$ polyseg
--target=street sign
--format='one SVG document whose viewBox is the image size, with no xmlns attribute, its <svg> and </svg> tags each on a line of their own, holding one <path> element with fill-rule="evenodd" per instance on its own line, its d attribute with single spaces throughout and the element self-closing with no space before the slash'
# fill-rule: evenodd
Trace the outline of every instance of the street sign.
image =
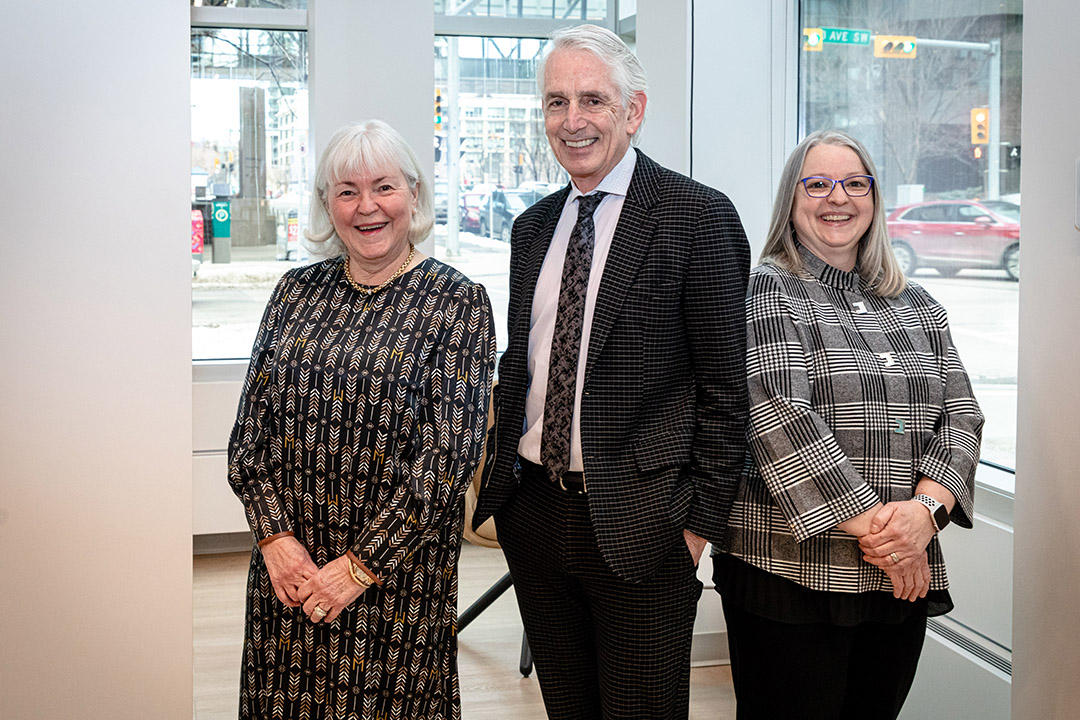
<svg viewBox="0 0 1080 720">
<path fill-rule="evenodd" d="M 891 58 L 915 59 L 917 54 L 916 37 L 912 36 L 897 36 L 875 35 L 874 40 L 874 57 Z"/>
<path fill-rule="evenodd" d="M 871 37 L 870 30 L 841 28 L 820 28 L 823 32 L 823 42 L 828 43 L 859 45 L 869 45 Z"/>
<path fill-rule="evenodd" d="M 825 43 L 856 45 L 869 45 L 872 36 L 869 30 L 841 28 L 804 28 L 802 32 L 803 36 L 803 51 L 821 52 Z"/>
<path fill-rule="evenodd" d="M 231 236 L 231 223 L 229 202 L 225 201 L 215 201 L 213 204 L 213 233 L 215 238 Z"/>
</svg>

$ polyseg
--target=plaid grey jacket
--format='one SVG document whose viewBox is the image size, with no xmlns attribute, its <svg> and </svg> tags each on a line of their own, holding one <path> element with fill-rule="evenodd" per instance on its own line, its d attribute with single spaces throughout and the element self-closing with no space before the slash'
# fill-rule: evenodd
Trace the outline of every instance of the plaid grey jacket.
<svg viewBox="0 0 1080 720">
<path fill-rule="evenodd" d="M 944 309 L 922 288 L 912 283 L 896 298 L 880 297 L 869 290 L 856 271 L 840 272 L 800 246 L 804 269 L 797 274 L 770 264 L 753 269 L 747 294 L 747 370 L 751 408 L 748 435 L 750 452 L 731 515 L 725 550 L 760 568 L 815 590 L 854 592 L 891 589 L 887 574 L 862 560 L 856 539 L 835 527 L 880 502 L 907 500 L 923 475 L 945 485 L 958 500 L 951 517 L 958 526 L 971 527 L 975 471 L 979 457 L 983 418 L 952 340 Z M 936 536 L 928 547 L 932 590 L 949 586 Z"/>
</svg>

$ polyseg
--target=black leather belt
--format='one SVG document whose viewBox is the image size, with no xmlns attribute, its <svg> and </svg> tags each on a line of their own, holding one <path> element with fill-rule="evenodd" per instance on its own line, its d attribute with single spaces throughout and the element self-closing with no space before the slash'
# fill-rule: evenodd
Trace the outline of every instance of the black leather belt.
<svg viewBox="0 0 1080 720">
<path fill-rule="evenodd" d="M 566 493 L 574 495 L 585 495 L 587 491 L 584 473 L 575 471 L 566 471 L 554 485 Z M 550 484 L 551 480 L 547 471 L 543 466 L 527 460 L 519 456 L 519 460 L 522 470 L 522 475 L 532 480 Z"/>
</svg>

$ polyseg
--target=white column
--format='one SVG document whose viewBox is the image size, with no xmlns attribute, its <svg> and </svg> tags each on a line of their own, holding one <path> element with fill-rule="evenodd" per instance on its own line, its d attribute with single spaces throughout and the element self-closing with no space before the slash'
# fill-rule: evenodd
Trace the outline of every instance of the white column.
<svg viewBox="0 0 1080 720">
<path fill-rule="evenodd" d="M 763 246 L 780 171 L 788 153 L 795 146 L 795 59 L 791 53 L 797 52 L 792 3 L 781 0 L 751 2 L 694 2 L 693 127 L 693 177 L 728 194 L 742 217 L 755 262 Z"/>
<path fill-rule="evenodd" d="M 0 270 L 0 394 L 3 418 L 0 433 L 0 676 L 0 717 L 24 719 L 83 718 L 188 720 L 191 716 L 191 402 L 189 5 L 184 2 L 54 0 L 3 5 L 4 42 L 0 47 L 0 159 L 0 194 L 4 224 Z"/>
<path fill-rule="evenodd" d="M 1080 4 L 1057 0 L 1026 0 L 1024 7 L 1022 169 L 1023 224 L 1018 415 L 1017 474 L 1015 507 L 1012 720 L 1038 720 L 1073 717 L 1080 706 L 1080 684 L 1075 680 L 1080 663 L 1080 518 L 1080 371 L 1080 284 L 1080 232 L 1075 224 L 1077 169 L 1080 147 L 1076 118 L 1080 116 L 1080 77 L 1070 70 L 1080 65 L 1080 50 L 1075 41 L 1075 29 L 1080 26 Z"/>
<path fill-rule="evenodd" d="M 310 97 L 312 128 L 312 171 L 325 142 L 338 128 L 349 122 L 370 119 L 383 119 L 401 133 L 416 153 L 431 182 L 434 171 L 433 129 L 434 47 L 434 13 L 430 2 L 386 2 L 382 0 L 309 0 L 310 56 Z M 419 248 L 430 255 L 434 252 L 431 239 Z"/>
<path fill-rule="evenodd" d="M 641 149 L 661 165 L 685 174 L 690 175 L 691 48 L 691 13 L 688 0 L 638 0 L 636 24 L 636 54 L 647 72 L 649 83 L 646 121 L 641 133 Z"/>
</svg>

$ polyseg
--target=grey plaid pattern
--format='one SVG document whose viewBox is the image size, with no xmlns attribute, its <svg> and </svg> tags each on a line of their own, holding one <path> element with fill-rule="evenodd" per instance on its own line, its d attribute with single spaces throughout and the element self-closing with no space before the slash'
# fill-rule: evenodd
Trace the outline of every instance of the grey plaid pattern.
<svg viewBox="0 0 1080 720">
<path fill-rule="evenodd" d="M 746 402 L 744 305 L 750 252 L 737 212 L 726 196 L 656 164 L 639 151 L 595 297 L 580 408 L 582 455 L 589 493 L 574 499 L 546 481 L 526 478 L 516 452 L 523 432 L 530 377 L 528 349 L 535 285 L 569 194 L 569 186 L 537 202 L 515 220 L 511 248 L 507 346 L 499 365 L 500 393 L 496 407 L 495 442 L 490 444 L 474 524 L 495 513 L 527 632 L 534 650 L 539 678 L 551 718 L 686 718 L 688 652 L 698 591 L 681 530 L 685 528 L 717 542 L 722 537 L 745 455 Z"/>
<path fill-rule="evenodd" d="M 602 199 L 608 193 L 598 192 L 578 197 L 578 217 L 570 237 L 563 265 L 555 327 L 552 341 L 541 445 L 542 461 L 552 481 L 557 483 L 569 466 L 572 419 L 586 297 L 595 240 L 593 215 Z"/>
<path fill-rule="evenodd" d="M 744 308 L 750 251 L 737 211 L 725 195 L 662 167 L 638 150 L 637 160 L 599 286 L 593 314 L 581 404 L 581 436 L 590 510 L 599 546 L 611 568 L 623 579 L 643 581 L 653 576 L 686 528 L 717 543 L 722 539 L 744 461 L 747 413 Z M 569 191 L 569 186 L 532 205 L 515 220 L 511 250 L 508 343 L 499 364 L 500 397 L 496 408 L 495 447 L 490 446 L 473 524 L 480 523 L 511 498 L 518 486 L 517 450 L 524 425 L 525 399 L 529 385 L 528 344 L 534 288 Z"/>
<path fill-rule="evenodd" d="M 815 590 L 861 592 L 891 588 L 883 571 L 861 560 L 856 540 L 834 526 L 881 502 L 911 500 L 915 485 L 924 475 L 946 486 L 958 500 L 951 517 L 958 526 L 971 527 L 975 471 L 979 456 L 983 418 L 951 338 L 945 311 L 927 292 L 913 282 L 896 298 L 879 297 L 853 272 L 838 271 L 801 247 L 804 268 L 799 274 L 768 264 L 752 271 L 747 300 L 747 372 L 751 406 L 748 436 L 751 453 L 732 510 L 725 550 L 756 566 Z M 929 547 L 932 590 L 949 586 L 940 547 L 935 537 Z"/>
<path fill-rule="evenodd" d="M 616 576 L 604 559 L 593 528 L 587 496 L 572 496 L 552 485 L 537 473 L 537 477 L 524 477 L 519 491 L 497 516 L 499 538 L 511 572 L 521 616 L 534 658 L 548 720 L 685 720 L 688 712 L 690 655 L 696 609 L 702 588 L 683 539 L 664 548 L 664 560 L 648 580 L 633 583 Z"/>
</svg>

